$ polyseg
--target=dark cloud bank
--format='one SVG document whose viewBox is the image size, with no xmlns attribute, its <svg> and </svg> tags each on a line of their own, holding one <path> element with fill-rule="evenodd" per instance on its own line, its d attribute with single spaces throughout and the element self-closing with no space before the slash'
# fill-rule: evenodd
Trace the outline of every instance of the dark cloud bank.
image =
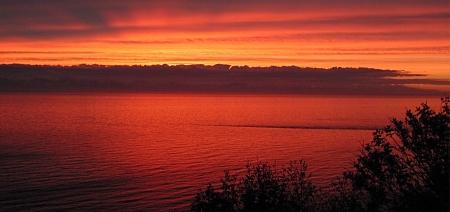
<svg viewBox="0 0 450 212">
<path fill-rule="evenodd" d="M 449 85 L 450 81 L 442 80 L 425 79 L 420 75 L 415 75 L 402 71 L 365 68 L 332 68 L 328 69 L 314 68 L 302 68 L 294 66 L 276 67 L 259 67 L 216 65 L 212 66 L 204 65 L 179 65 L 173 66 L 163 65 L 141 66 L 109 66 L 95 65 L 61 66 L 6 64 L 0 66 L 0 91 L 5 92 L 13 91 L 42 92 L 148 92 L 205 93 L 237 93 L 260 94 L 295 94 L 360 95 L 448 95 L 449 92 L 413 88 L 412 85 Z"/>
<path fill-rule="evenodd" d="M 423 10 L 421 13 L 390 15 L 384 14 L 364 16 L 351 16 L 320 18 L 304 20 L 277 21 L 267 20 L 248 22 L 214 23 L 214 21 L 201 24 L 176 25 L 172 24 L 165 26 L 118 27 L 111 24 L 112 18 L 122 17 L 126 20 L 137 12 L 149 14 L 163 14 L 167 17 L 185 17 L 202 14 L 211 17 L 223 14 L 231 14 L 235 12 L 264 12 L 279 13 L 294 12 L 300 14 L 314 11 L 318 14 L 325 15 L 324 9 L 350 12 L 359 10 L 376 9 L 383 11 L 394 11 L 400 8 L 448 8 L 448 0 L 399 0 L 395 1 L 389 0 L 380 0 L 376 1 L 368 0 L 280 0 L 276 1 L 268 0 L 217 0 L 213 1 L 193 0 L 152 1 L 132 0 L 102 0 L 90 1 L 68 0 L 2 0 L 0 8 L 0 39 L 53 39 L 69 37 L 73 38 L 109 34 L 115 34 L 126 31 L 191 30 L 210 30 L 273 27 L 303 28 L 310 26 L 361 25 L 382 26 L 386 25 L 427 23 L 431 22 L 446 23 L 450 15 L 447 11 L 441 12 Z M 85 27 L 81 28 L 74 27 L 80 25 Z"/>
</svg>

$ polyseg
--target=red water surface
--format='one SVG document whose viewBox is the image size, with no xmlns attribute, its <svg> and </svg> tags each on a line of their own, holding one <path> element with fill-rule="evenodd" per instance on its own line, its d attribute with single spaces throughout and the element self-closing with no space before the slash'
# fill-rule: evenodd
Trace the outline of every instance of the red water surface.
<svg viewBox="0 0 450 212">
<path fill-rule="evenodd" d="M 370 140 L 373 129 L 384 126 L 393 117 L 401 117 L 407 108 L 413 108 L 426 100 L 434 107 L 438 107 L 439 99 L 434 97 L 367 97 L 321 96 L 180 95 L 172 94 L 163 95 L 149 94 L 65 94 L 57 93 L 11 94 L 5 93 L 0 96 L 0 210 L 39 209 L 105 210 L 110 209 L 163 211 L 172 210 L 188 210 L 193 195 L 210 182 L 218 182 L 224 170 L 240 173 L 247 163 L 262 160 L 282 166 L 291 160 L 303 159 L 307 161 L 315 183 L 323 187 L 332 179 L 351 167 L 355 157 L 359 152 L 361 144 Z"/>
</svg>

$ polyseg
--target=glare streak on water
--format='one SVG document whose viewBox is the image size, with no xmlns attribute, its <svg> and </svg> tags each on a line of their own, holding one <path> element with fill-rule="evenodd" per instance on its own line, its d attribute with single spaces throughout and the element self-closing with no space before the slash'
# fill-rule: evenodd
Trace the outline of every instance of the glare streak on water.
<svg viewBox="0 0 450 212">
<path fill-rule="evenodd" d="M 372 130 L 385 125 L 390 118 L 402 115 L 406 109 L 425 101 L 436 106 L 440 99 L 420 97 L 410 98 L 376 97 L 264 96 L 235 96 L 124 94 L 11 94 L 5 93 L 0 95 L 0 210 L 140 210 L 163 211 L 171 210 L 182 211 L 188 210 L 193 195 L 209 183 L 217 184 L 225 169 L 235 173 L 242 173 L 247 163 L 264 159 L 280 167 L 291 160 L 306 159 L 314 182 L 320 185 L 325 185 L 345 170 L 350 169 L 362 143 L 370 140 Z"/>
</svg>

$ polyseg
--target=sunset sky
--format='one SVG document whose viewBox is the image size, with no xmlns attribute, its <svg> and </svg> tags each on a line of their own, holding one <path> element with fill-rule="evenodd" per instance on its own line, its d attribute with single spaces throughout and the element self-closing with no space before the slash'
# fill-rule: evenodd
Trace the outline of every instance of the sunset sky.
<svg viewBox="0 0 450 212">
<path fill-rule="evenodd" d="M 132 0 L 108 0 L 88 1 L 66 0 L 2 0 L 0 8 L 0 63 L 53 64 L 71 65 L 84 63 L 109 64 L 207 64 L 224 63 L 234 65 L 267 66 L 276 65 L 295 65 L 303 67 L 368 67 L 406 70 L 413 73 L 426 74 L 433 78 L 450 79 L 450 4 L 448 0 L 433 0 L 427 1 L 413 0 L 403 1 L 381 0 L 376 1 L 368 0 L 327 1 L 321 0 L 280 0 L 276 1 L 260 0 L 221 0 L 213 1 L 191 0 L 144 1 Z"/>
</svg>

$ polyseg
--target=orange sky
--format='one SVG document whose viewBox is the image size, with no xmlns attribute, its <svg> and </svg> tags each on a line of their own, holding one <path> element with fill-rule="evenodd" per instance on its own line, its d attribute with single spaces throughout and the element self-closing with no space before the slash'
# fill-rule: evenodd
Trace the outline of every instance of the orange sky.
<svg viewBox="0 0 450 212">
<path fill-rule="evenodd" d="M 275 65 L 290 65 L 320 67 L 344 66 L 349 67 L 368 67 L 406 70 L 415 73 L 426 74 L 433 78 L 450 79 L 450 7 L 448 1 L 393 1 L 382 0 L 377 2 L 365 0 L 331 1 L 318 0 L 314 1 L 286 0 L 277 1 L 259 0 L 238 1 L 234 0 L 228 1 L 220 0 L 207 2 L 198 0 L 150 1 L 121 1 L 117 0 L 84 2 L 72 0 L 5 0 L 0 8 L 0 63 L 63 64 L 95 63 L 100 64 L 187 64 L 200 63 L 209 64 L 224 63 L 234 65 L 266 66 Z"/>
</svg>

